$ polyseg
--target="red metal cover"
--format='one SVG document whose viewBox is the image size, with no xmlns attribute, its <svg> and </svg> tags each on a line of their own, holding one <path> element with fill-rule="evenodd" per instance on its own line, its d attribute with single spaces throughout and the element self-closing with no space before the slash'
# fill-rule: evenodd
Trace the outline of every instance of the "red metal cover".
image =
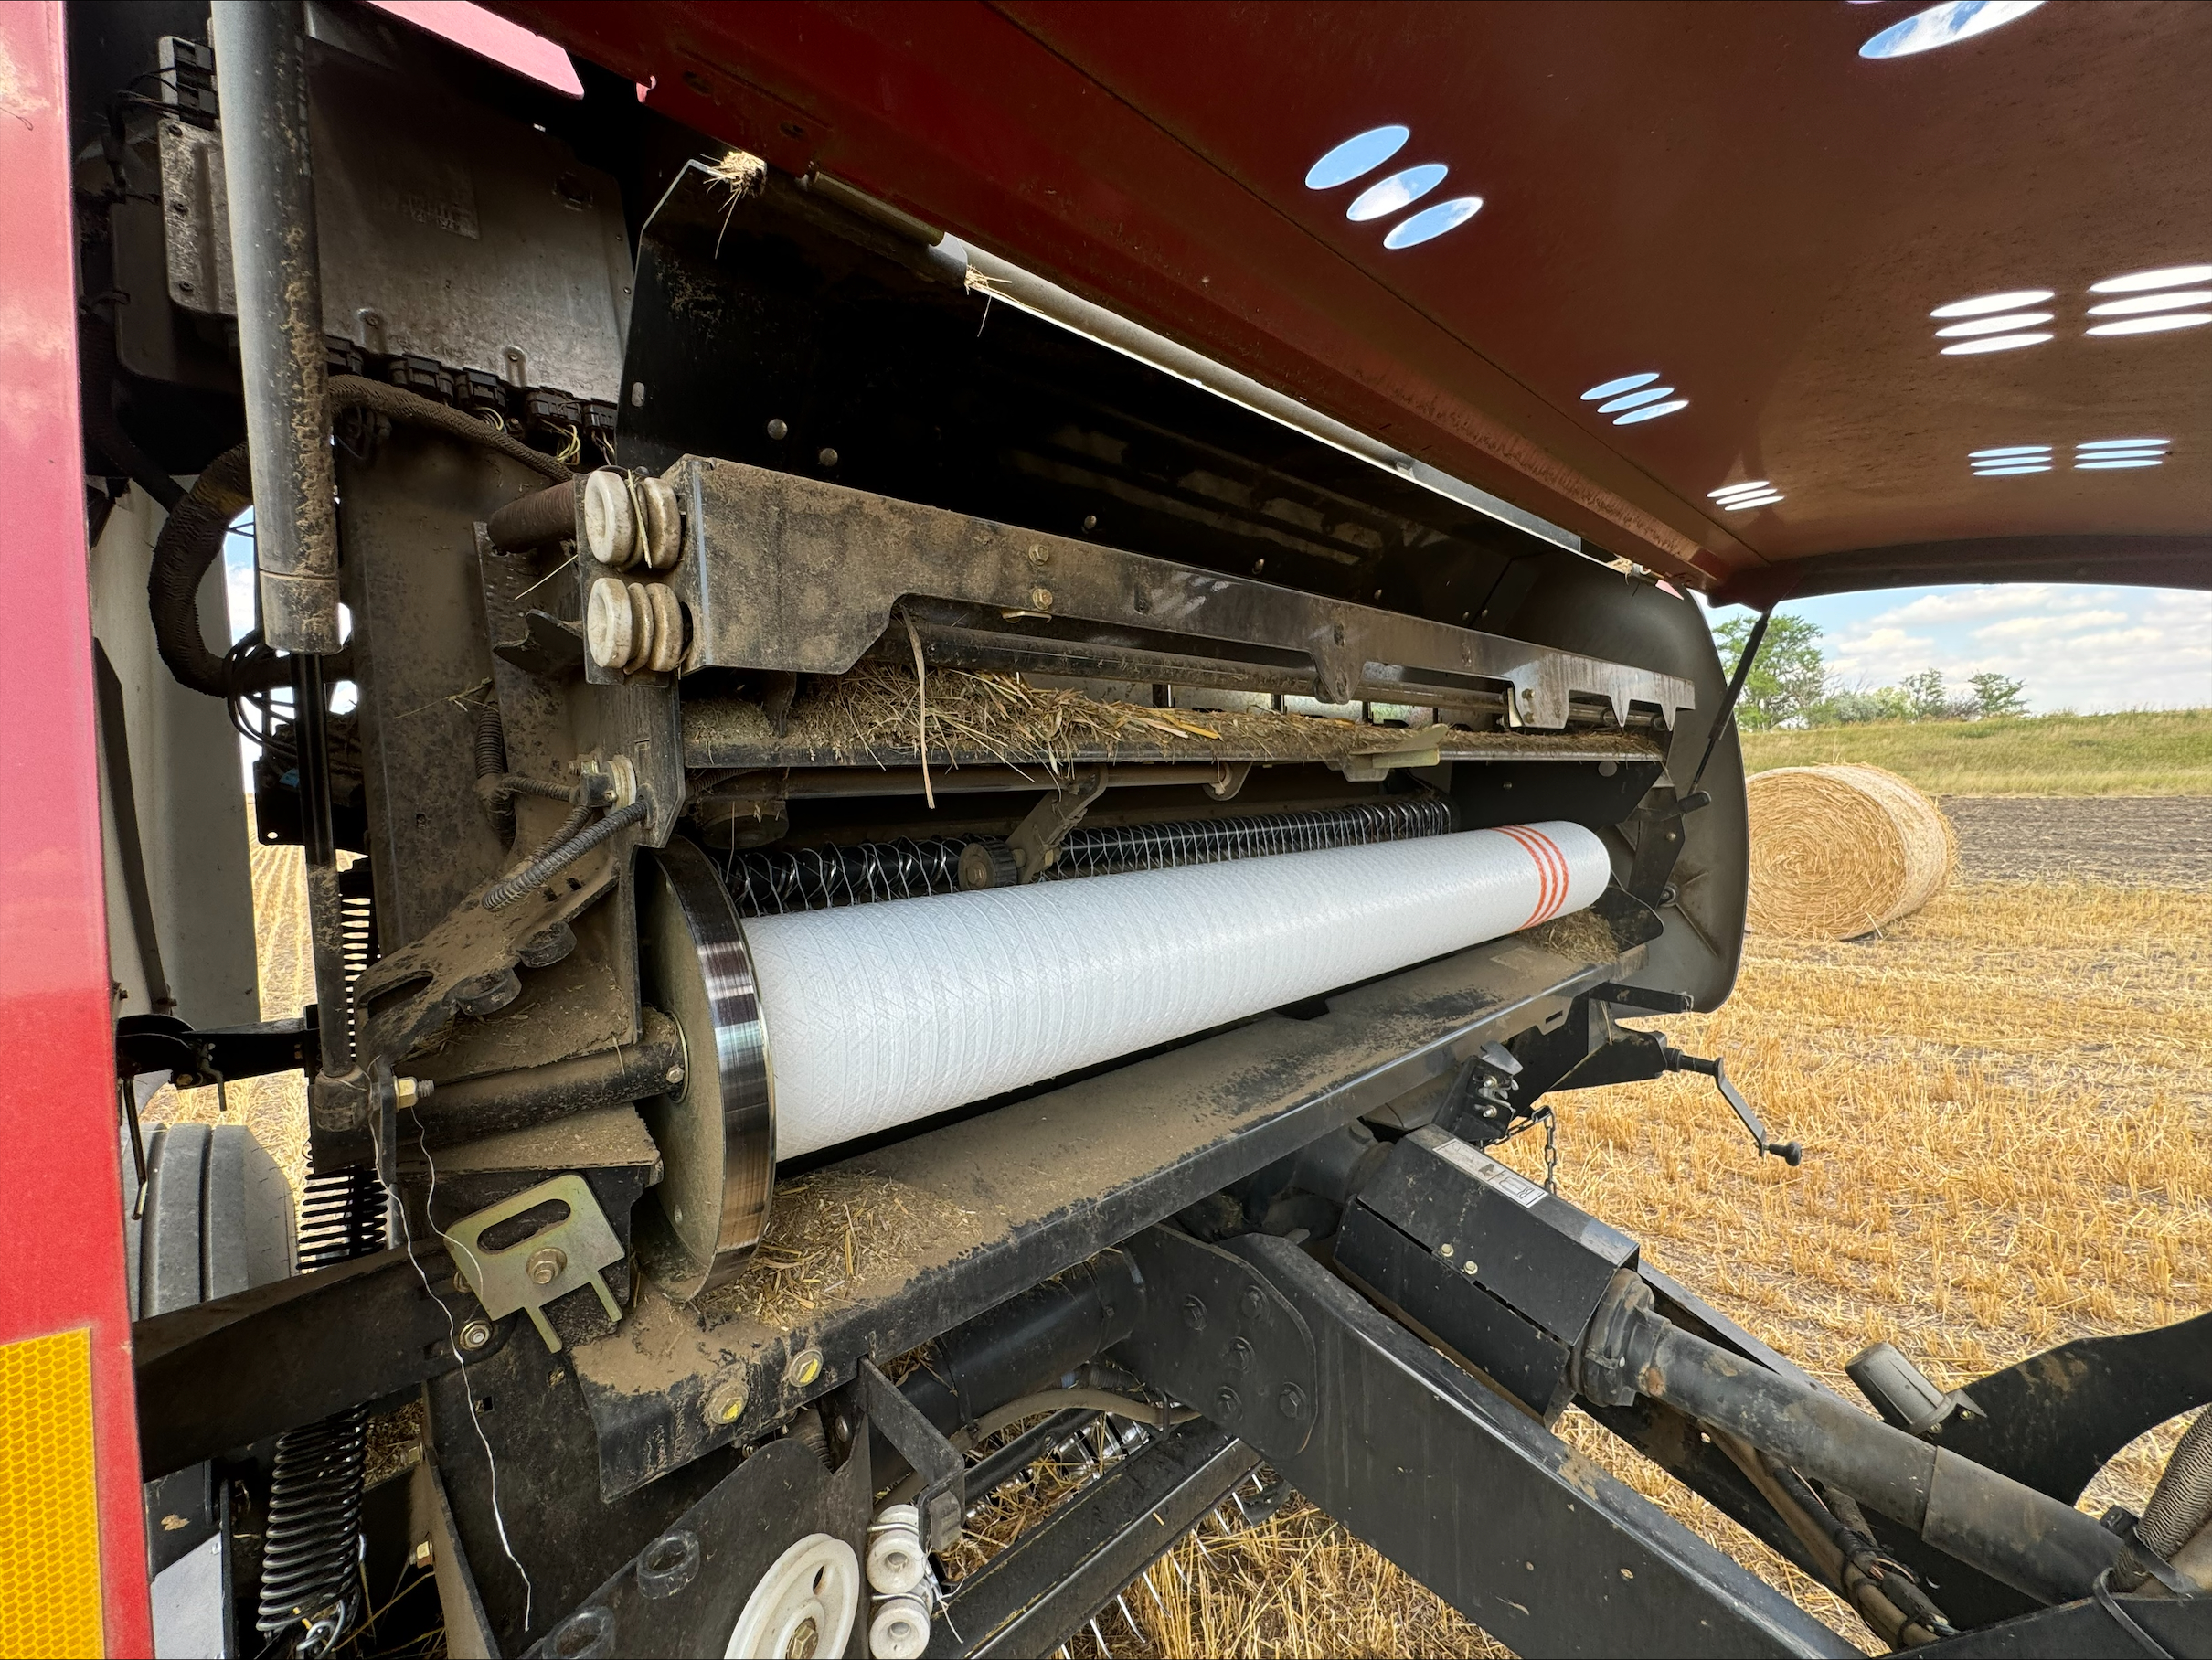
<svg viewBox="0 0 2212 1660">
<path fill-rule="evenodd" d="M 101 1613 L 107 1654 L 152 1652 L 124 1266 L 95 738 L 87 540 L 80 421 L 62 5 L 42 1 L 0 6 L 0 447 L 11 463 L 7 525 L 0 552 L 10 623 L 0 664 L 0 1026 L 8 1055 L 0 1078 L 0 1346 L 88 1330 Z M 83 1595 L 81 1555 L 37 1563 L 42 1578 L 6 1574 L 5 1633 L 59 1634 L 58 1611 Z M 0 1453 L 4 1464 L 36 1451 L 55 1480 L 27 1519 L 66 1546 L 85 1463 L 52 1431 Z M 10 1514 L 0 1555 L 32 1549 L 21 1514 Z M 63 1410 L 49 1424 L 82 1422 Z"/>
<path fill-rule="evenodd" d="M 650 87 L 650 104 L 793 172 L 815 165 L 1627 556 L 1742 593 L 2031 573 L 2212 585 L 2212 327 L 2091 336 L 2107 278 L 2212 261 L 2212 5 L 2132 1 L 2041 7 L 1986 33 L 1911 57 L 1865 59 L 1861 45 L 1920 7 L 1831 3 L 1491 5 L 1204 4 L 609 5 L 594 0 L 500 0 L 495 9 Z M 1947 303 L 2016 290 L 2050 292 L 2048 339 L 2026 349 L 1944 355 Z M 1392 122 L 1409 135 L 1389 161 L 1335 188 L 1308 188 L 1307 170 L 1340 140 Z M 1618 426 L 1584 392 L 1647 371 L 1687 404 L 1664 417 Z M 1370 183 L 1423 163 L 1449 172 L 1409 208 L 1356 223 L 1345 209 Z M 1393 250 L 1384 239 L 1414 210 L 1469 195 L 1484 201 L 1473 218 L 1430 241 Z M 2170 440 L 2158 465 L 2077 467 L 2077 446 L 2142 438 Z M 1979 474 L 1975 450 L 2052 445 L 2048 472 Z M 1709 493 L 1763 479 L 1781 499 L 1728 512 Z"/>
</svg>

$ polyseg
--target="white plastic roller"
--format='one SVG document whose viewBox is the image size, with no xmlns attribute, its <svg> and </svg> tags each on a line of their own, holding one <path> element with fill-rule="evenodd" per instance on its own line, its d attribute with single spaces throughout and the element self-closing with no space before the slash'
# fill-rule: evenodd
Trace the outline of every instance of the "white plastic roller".
<svg viewBox="0 0 2212 1660">
<path fill-rule="evenodd" d="M 686 1035 L 684 1086 L 642 1106 L 665 1163 L 654 1209 L 640 1214 L 638 1250 L 647 1271 L 668 1294 L 686 1299 L 739 1272 L 767 1220 L 776 1164 L 1441 956 L 1586 908 L 1606 889 L 1611 868 L 1603 842 L 1582 825 L 1558 821 L 1410 840 L 904 899 L 740 920 L 707 855 L 675 841 L 643 864 L 639 891 L 643 990 Z"/>
<path fill-rule="evenodd" d="M 1597 835 L 1576 824 L 1547 824 L 752 919 L 744 923 L 767 1037 L 779 1159 L 827 1147 L 1473 945 L 1589 906 L 1607 886 L 1610 861 Z"/>
</svg>

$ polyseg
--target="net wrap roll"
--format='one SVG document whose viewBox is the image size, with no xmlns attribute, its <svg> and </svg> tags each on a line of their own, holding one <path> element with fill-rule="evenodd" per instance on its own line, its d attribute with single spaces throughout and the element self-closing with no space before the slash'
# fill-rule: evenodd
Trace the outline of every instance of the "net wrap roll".
<svg viewBox="0 0 2212 1660">
<path fill-rule="evenodd" d="M 800 1156 L 1483 942 L 1590 906 L 1611 874 L 1604 843 L 1579 824 L 1548 822 L 1427 838 L 753 919 L 745 923 L 767 1037 L 779 1159 Z"/>
</svg>

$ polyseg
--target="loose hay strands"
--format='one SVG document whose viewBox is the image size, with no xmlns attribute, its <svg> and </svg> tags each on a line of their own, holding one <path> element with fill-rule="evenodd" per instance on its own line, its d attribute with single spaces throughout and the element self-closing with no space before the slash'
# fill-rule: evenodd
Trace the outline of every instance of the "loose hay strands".
<svg viewBox="0 0 2212 1660">
<path fill-rule="evenodd" d="M 1216 742 L 1276 760 L 1328 760 L 1371 750 L 1391 734 L 1355 721 L 1262 711 L 1179 711 L 1104 701 L 1069 688 L 1033 686 L 1012 676 L 950 669 L 930 671 L 925 704 L 916 673 L 902 666 L 867 665 L 841 676 L 812 681 L 788 711 L 785 744 L 789 753 L 883 765 L 911 765 L 917 748 L 918 716 L 932 765 L 950 767 L 981 756 L 995 763 L 1042 767 L 1048 781 L 1066 776 L 1079 755 Z"/>
<path fill-rule="evenodd" d="M 1756 931 L 1791 938 L 1843 940 L 1875 931 L 1918 911 L 1947 886 L 1958 861 L 1955 835 L 1936 804 L 1902 778 L 1875 766 L 1846 765 L 1773 770 L 1752 777 L 1747 786 L 1750 828 L 1749 925 Z"/>
</svg>

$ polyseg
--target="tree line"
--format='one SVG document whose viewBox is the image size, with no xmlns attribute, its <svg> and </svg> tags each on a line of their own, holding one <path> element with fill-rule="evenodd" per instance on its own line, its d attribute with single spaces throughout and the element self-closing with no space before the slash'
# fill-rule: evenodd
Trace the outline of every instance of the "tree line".
<svg viewBox="0 0 2212 1660">
<path fill-rule="evenodd" d="M 1951 689 L 1940 671 L 1930 667 L 1888 686 L 1845 686 L 1829 671 L 1818 643 L 1824 630 L 1805 619 L 1777 613 L 1771 619 L 1739 703 L 1739 724 L 1748 729 L 1914 720 L 1966 720 L 2026 714 L 2024 682 L 1994 672 L 1971 676 L 1965 690 Z M 1753 623 L 1746 617 L 1723 622 L 1714 632 L 1724 669 L 1732 670 L 1740 658 Z"/>
</svg>

